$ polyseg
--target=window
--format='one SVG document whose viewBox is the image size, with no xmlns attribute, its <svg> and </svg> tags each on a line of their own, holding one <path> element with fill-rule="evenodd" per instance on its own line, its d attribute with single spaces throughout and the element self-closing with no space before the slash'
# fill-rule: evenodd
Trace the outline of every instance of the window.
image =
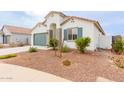
<svg viewBox="0 0 124 93">
<path fill-rule="evenodd" d="M 67 33 L 68 31 L 68 40 L 73 40 L 77 39 L 78 33 L 78 32 L 77 28 L 70 28 L 72 29 L 68 29 Z"/>
<path fill-rule="evenodd" d="M 74 40 L 78 38 L 81 38 L 83 35 L 83 29 L 84 28 L 80 27 L 75 28 L 77 27 L 74 28 L 64 29 L 64 40 Z"/>
</svg>

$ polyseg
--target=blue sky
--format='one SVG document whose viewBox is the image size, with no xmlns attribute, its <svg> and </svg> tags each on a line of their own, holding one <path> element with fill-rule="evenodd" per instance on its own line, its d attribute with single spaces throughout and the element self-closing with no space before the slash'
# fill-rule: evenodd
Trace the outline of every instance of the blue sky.
<svg viewBox="0 0 124 93">
<path fill-rule="evenodd" d="M 101 25 L 106 33 L 109 35 L 124 35 L 124 12 L 108 12 L 102 11 L 104 12 L 96 11 L 92 12 L 88 11 L 90 12 L 82 11 L 67 11 L 63 12 L 64 14 L 72 16 L 77 16 L 91 19 L 98 20 Z M 6 24 L 10 25 L 14 25 L 24 27 L 32 28 L 36 23 L 45 20 L 43 19 L 44 17 L 48 12 L 38 11 L 9 11 L 3 12 L 5 11 L 1 12 L 0 13 L 0 27 L 3 27 L 1 26 Z"/>
</svg>

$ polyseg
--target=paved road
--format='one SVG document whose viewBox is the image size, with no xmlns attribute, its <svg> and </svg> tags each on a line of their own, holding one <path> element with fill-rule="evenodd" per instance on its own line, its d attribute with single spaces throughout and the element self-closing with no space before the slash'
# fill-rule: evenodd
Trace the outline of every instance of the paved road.
<svg viewBox="0 0 124 93">
<path fill-rule="evenodd" d="M 13 53 L 17 53 L 21 52 L 28 51 L 28 50 L 30 46 L 25 46 L 23 47 L 18 47 L 10 48 L 6 48 L 0 49 L 0 55 L 4 55 Z"/>
<path fill-rule="evenodd" d="M 32 69 L 19 66 L 15 65 L 7 64 L 0 62 L 0 82 L 72 82 L 70 81 L 57 76 L 51 74 L 36 70 Z"/>
</svg>

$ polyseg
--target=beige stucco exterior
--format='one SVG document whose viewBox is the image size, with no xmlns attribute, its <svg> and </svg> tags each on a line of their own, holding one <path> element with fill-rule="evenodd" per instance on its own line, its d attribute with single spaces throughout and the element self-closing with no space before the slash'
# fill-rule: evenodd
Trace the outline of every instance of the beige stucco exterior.
<svg viewBox="0 0 124 93">
<path fill-rule="evenodd" d="M 65 20 L 64 17 L 63 17 L 58 14 L 54 13 L 52 14 L 51 14 L 47 17 L 45 22 L 43 26 L 41 23 L 41 26 L 39 26 L 37 25 L 32 31 L 32 40 L 31 38 L 32 45 L 33 47 L 33 34 L 38 33 L 44 33 L 44 32 L 48 33 L 48 37 L 47 37 L 49 40 L 49 35 L 50 25 L 52 24 L 56 24 L 56 29 L 60 29 L 61 29 L 62 33 L 62 40 L 64 43 L 64 45 L 66 45 L 71 48 L 76 48 L 75 43 L 74 41 L 64 40 L 64 29 L 72 28 L 76 27 L 80 27 L 83 28 L 83 33 L 82 37 L 89 37 L 91 38 L 91 42 L 89 47 L 86 49 L 91 50 L 96 50 L 98 48 L 102 48 L 101 45 L 101 43 L 104 43 L 104 41 L 101 42 L 101 40 L 105 40 L 103 38 L 107 38 L 106 37 L 101 31 L 94 23 L 95 22 L 85 20 L 81 20 L 77 18 L 73 18 L 73 20 L 70 20 L 64 23 L 65 24 L 60 24 Z M 108 44 L 112 41 L 108 42 L 107 43 L 105 48 L 107 49 L 110 48 L 110 44 Z M 101 38 L 102 36 L 102 39 L 99 38 Z M 58 31 L 60 30 L 56 30 Z"/>
</svg>

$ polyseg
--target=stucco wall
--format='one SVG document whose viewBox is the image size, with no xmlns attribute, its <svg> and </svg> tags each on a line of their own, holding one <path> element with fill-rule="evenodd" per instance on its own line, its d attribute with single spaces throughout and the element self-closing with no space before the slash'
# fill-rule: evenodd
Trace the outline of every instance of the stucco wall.
<svg viewBox="0 0 124 93">
<path fill-rule="evenodd" d="M 100 42 L 101 42 L 100 38 L 103 36 L 104 36 L 94 24 L 94 38 L 95 48 L 100 48 Z"/>
<path fill-rule="evenodd" d="M 113 47 L 111 46 L 112 42 L 112 36 L 103 35 L 95 25 L 94 26 L 94 33 L 95 39 L 94 37 L 95 41 L 95 44 L 96 48 L 109 49 L 110 49 Z"/>
<path fill-rule="evenodd" d="M 28 43 L 29 45 L 31 42 L 31 35 L 18 34 L 12 34 L 10 38 L 10 43 L 19 43 L 20 42 L 26 44 Z"/>
<path fill-rule="evenodd" d="M 1 34 L 0 36 L 0 44 L 4 43 L 3 42 L 3 38 Z"/>
<path fill-rule="evenodd" d="M 100 48 L 107 49 L 111 49 L 112 47 L 112 36 L 101 36 L 100 39 Z"/>
<path fill-rule="evenodd" d="M 53 23 L 55 23 L 58 29 L 59 27 L 60 29 L 60 24 L 62 23 L 63 19 L 60 15 L 56 14 L 52 15 L 47 18 L 47 20 L 45 24 L 47 25 L 47 29 L 50 29 L 50 25 Z"/>
<path fill-rule="evenodd" d="M 94 42 L 94 30 L 93 26 L 94 26 L 92 22 L 85 21 L 76 19 L 75 18 L 73 23 L 71 20 L 63 25 L 62 26 L 62 32 L 63 34 L 62 39 L 64 39 L 64 29 L 66 29 L 76 27 L 82 27 L 83 29 L 83 37 L 90 37 L 91 38 L 91 42 L 89 47 L 86 49 L 90 50 L 94 50 L 95 49 Z M 64 41 L 64 43 L 68 46 L 72 48 L 76 48 L 75 43 L 74 41 Z"/>
</svg>

